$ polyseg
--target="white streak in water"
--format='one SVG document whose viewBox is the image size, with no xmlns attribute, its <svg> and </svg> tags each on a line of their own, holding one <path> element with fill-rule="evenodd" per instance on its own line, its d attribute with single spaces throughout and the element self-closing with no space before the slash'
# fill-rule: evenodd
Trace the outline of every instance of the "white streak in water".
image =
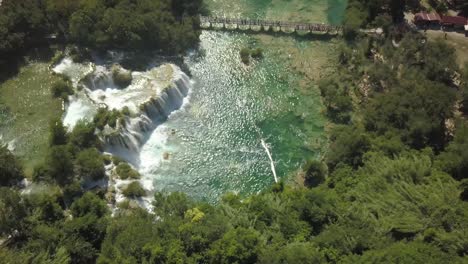
<svg viewBox="0 0 468 264">
<path fill-rule="evenodd" d="M 274 177 L 275 183 L 278 183 L 278 180 L 275 168 L 273 159 L 268 147 L 268 146 L 264 140 L 262 139 L 261 138 L 261 143 L 267 154 L 270 160 L 271 168 Z"/>
</svg>

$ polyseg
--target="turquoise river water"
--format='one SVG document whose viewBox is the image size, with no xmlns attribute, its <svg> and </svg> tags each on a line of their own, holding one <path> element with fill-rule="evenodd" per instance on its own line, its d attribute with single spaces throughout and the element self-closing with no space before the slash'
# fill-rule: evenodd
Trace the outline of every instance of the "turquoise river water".
<svg viewBox="0 0 468 264">
<path fill-rule="evenodd" d="M 299 75 L 285 69 L 285 63 L 275 56 L 275 51 L 264 47 L 264 58 L 247 67 L 240 62 L 239 52 L 242 47 L 256 45 L 254 38 L 241 33 L 235 33 L 204 31 L 201 36 L 200 51 L 187 57 L 185 62 L 190 70 L 194 84 L 190 95 L 183 108 L 172 115 L 167 122 L 157 128 L 143 148 L 140 156 L 141 162 L 140 170 L 147 182 L 145 186 L 152 184 L 155 190 L 182 191 L 195 198 L 215 201 L 224 193 L 229 191 L 244 194 L 255 193 L 269 186 L 274 180 L 268 156 L 261 144 L 262 138 L 269 146 L 279 179 L 284 178 L 295 174 L 308 159 L 319 158 L 326 143 L 324 132 L 325 121 L 321 113 L 321 104 L 318 92 L 302 93 L 298 85 Z M 327 1 L 332 4 L 328 9 L 328 20 L 333 23 L 339 23 L 345 1 Z M 296 45 L 300 46 L 309 45 L 298 39 Z"/>
</svg>

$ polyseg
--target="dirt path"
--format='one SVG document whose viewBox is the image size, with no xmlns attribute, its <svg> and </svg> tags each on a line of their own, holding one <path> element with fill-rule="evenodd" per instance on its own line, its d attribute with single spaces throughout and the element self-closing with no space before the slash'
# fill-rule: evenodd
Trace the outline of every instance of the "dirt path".
<svg viewBox="0 0 468 264">
<path fill-rule="evenodd" d="M 447 43 L 454 47 L 456 51 L 456 56 L 458 64 L 463 67 L 465 63 L 468 63 L 468 37 L 461 33 L 453 32 L 447 32 L 440 30 L 427 30 L 426 32 L 422 31 L 422 33 L 427 35 L 429 39 L 445 39 L 445 34 L 447 34 L 447 40 L 446 38 Z"/>
</svg>

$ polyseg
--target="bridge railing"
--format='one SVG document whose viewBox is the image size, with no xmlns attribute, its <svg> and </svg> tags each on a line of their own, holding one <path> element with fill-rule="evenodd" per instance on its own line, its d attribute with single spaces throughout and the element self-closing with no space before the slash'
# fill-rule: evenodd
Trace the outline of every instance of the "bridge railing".
<svg viewBox="0 0 468 264">
<path fill-rule="evenodd" d="M 210 25 L 215 24 L 231 25 L 242 26 L 256 26 L 271 27 L 288 28 L 298 30 L 318 31 L 327 32 L 334 31 L 338 32 L 342 31 L 342 27 L 332 25 L 316 23 L 306 23 L 294 22 L 278 21 L 255 19 L 236 18 L 216 17 L 212 17 L 200 16 L 200 23 L 209 23 Z"/>
</svg>

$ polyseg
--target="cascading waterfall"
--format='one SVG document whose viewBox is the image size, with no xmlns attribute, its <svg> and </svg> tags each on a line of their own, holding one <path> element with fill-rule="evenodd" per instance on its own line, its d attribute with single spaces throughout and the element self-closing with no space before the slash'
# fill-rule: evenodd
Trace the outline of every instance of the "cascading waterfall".
<svg viewBox="0 0 468 264">
<path fill-rule="evenodd" d="M 107 124 L 98 134 L 104 143 L 104 151 L 124 159 L 138 168 L 140 164 L 140 154 L 141 148 L 155 129 L 169 118 L 176 110 L 180 109 L 187 100 L 192 84 L 190 78 L 176 66 L 172 64 L 164 64 L 144 72 L 131 72 L 111 62 L 106 65 L 84 64 L 75 63 L 67 57 L 63 61 L 52 69 L 57 73 L 63 74 L 71 78 L 77 94 L 70 96 L 63 122 L 71 129 L 81 119 L 92 120 L 99 108 L 122 111 L 125 107 L 130 113 L 123 116 L 123 121 L 119 120 L 113 128 Z M 131 83 L 126 87 L 119 87 L 114 80 L 116 70 L 131 76 Z M 113 184 L 118 189 L 124 186 L 129 181 L 113 179 Z M 140 200 L 142 206 L 150 208 L 151 200 L 146 197 Z M 145 184 L 146 179 L 141 179 L 142 183 L 147 190 L 153 190 L 152 184 Z M 116 200 L 121 202 L 123 195 L 117 191 Z M 109 177 L 112 172 L 108 171 Z"/>
<path fill-rule="evenodd" d="M 138 155 L 140 151 L 140 147 L 144 144 L 153 130 L 167 119 L 171 114 L 182 106 L 184 99 L 188 94 L 192 83 L 188 76 L 177 68 L 174 75 L 174 83 L 165 88 L 156 96 L 152 97 L 147 101 L 143 103 L 139 106 L 139 111 L 136 117 L 126 117 L 123 125 L 119 124 L 116 131 L 105 132 L 104 141 L 106 144 L 106 151 L 118 155 L 127 160 L 135 165 L 139 165 L 139 159 Z"/>
<path fill-rule="evenodd" d="M 106 108 L 110 110 L 122 110 L 125 106 L 131 111 L 131 115 L 124 118 L 124 122 L 118 122 L 114 129 L 107 125 L 101 132 L 101 137 L 105 145 L 105 151 L 120 156 L 135 165 L 139 166 L 139 154 L 141 146 L 145 143 L 152 131 L 169 117 L 171 113 L 180 108 L 188 94 L 192 85 L 190 78 L 176 66 L 171 64 L 165 64 L 151 69 L 145 72 L 131 72 L 132 81 L 129 86 L 121 90 L 115 83 L 113 73 L 114 69 L 130 74 L 130 72 L 117 65 L 108 66 L 91 64 L 87 65 L 75 63 L 68 58 L 66 58 L 52 70 L 58 73 L 65 74 L 73 80 L 73 84 L 77 87 L 82 86 L 83 90 L 70 98 L 70 103 L 66 111 L 64 122 L 71 129 L 78 120 L 84 118 L 90 121 L 99 108 Z"/>
</svg>

